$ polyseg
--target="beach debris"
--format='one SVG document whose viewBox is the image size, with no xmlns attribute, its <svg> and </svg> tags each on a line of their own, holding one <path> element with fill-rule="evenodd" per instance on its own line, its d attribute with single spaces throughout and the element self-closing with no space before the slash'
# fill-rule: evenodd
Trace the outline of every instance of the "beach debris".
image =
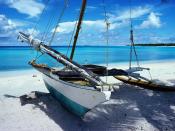
<svg viewBox="0 0 175 131">
<path fill-rule="evenodd" d="M 37 75 L 35 74 L 33 74 L 32 77 L 37 77 Z"/>
<path fill-rule="evenodd" d="M 4 94 L 4 97 L 9 98 L 18 98 L 20 97 L 12 95 L 6 94 Z"/>
</svg>

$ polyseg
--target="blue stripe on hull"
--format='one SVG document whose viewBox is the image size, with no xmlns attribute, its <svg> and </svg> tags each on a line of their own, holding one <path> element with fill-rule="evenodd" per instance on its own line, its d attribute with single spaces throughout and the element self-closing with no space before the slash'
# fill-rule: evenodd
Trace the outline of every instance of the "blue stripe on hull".
<svg viewBox="0 0 175 131">
<path fill-rule="evenodd" d="M 68 110 L 81 117 L 85 115 L 85 113 L 89 111 L 89 109 L 85 107 L 84 107 L 77 103 L 73 101 L 66 97 L 55 89 L 45 82 L 45 84 L 50 93 L 59 101 L 60 101 L 62 105 L 66 107 Z"/>
</svg>

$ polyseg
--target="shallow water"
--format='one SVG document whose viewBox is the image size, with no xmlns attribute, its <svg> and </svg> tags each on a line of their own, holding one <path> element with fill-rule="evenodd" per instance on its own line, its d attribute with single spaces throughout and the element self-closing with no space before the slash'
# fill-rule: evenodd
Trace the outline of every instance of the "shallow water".
<svg viewBox="0 0 175 131">
<path fill-rule="evenodd" d="M 27 64 L 28 62 L 29 61 L 35 58 L 37 54 L 38 53 L 29 47 L 0 47 L 0 61 L 1 59 L 0 65 L 0 69 L 1 71 L 10 70 L 24 69 L 28 69 L 32 68 L 31 66 Z M 107 54 L 106 51 L 106 47 L 102 46 L 83 46 L 81 47 L 77 47 L 75 53 L 74 60 L 82 64 L 99 64 L 106 63 Z M 137 52 L 139 60 L 142 61 L 146 61 L 165 60 L 175 60 L 175 47 L 136 47 Z M 129 60 L 129 46 L 115 46 L 111 47 L 108 47 L 108 55 L 108 59 L 109 63 L 128 62 Z M 39 64 L 40 63 L 45 63 L 50 65 L 51 66 L 62 66 L 59 64 L 54 60 L 46 55 L 44 55 L 38 59 Z M 59 51 L 65 54 L 66 56 L 67 50 L 69 48 L 61 46 L 63 47 L 52 47 Z M 70 51 L 69 50 L 68 56 L 70 55 Z"/>
</svg>

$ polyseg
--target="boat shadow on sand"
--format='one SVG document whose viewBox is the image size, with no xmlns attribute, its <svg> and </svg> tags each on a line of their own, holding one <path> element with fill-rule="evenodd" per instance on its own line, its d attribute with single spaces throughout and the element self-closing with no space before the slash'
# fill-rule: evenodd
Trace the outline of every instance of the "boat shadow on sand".
<svg viewBox="0 0 175 131">
<path fill-rule="evenodd" d="M 23 106 L 27 104 L 33 104 L 34 108 L 38 108 L 42 110 L 51 119 L 56 123 L 64 130 L 73 130 L 71 129 L 80 130 L 149 130 L 153 129 L 164 130 L 171 130 L 175 129 L 175 93 L 169 93 L 159 92 L 143 89 L 137 87 L 121 84 L 119 89 L 112 93 L 112 96 L 110 101 L 104 103 L 99 105 L 87 113 L 82 119 L 74 115 L 66 110 L 61 106 L 59 102 L 54 99 L 49 93 L 37 92 L 32 92 L 31 94 L 27 95 L 20 96 L 21 105 Z M 10 96 L 5 96 L 8 97 Z"/>
</svg>

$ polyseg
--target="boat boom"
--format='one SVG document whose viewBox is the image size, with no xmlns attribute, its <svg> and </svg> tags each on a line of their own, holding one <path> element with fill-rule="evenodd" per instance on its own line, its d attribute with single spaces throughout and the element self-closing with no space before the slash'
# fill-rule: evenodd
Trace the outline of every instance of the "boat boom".
<svg viewBox="0 0 175 131">
<path fill-rule="evenodd" d="M 37 50 L 43 53 L 45 53 L 57 60 L 59 62 L 68 67 L 68 68 L 77 72 L 83 77 L 87 79 L 93 84 L 97 87 L 100 86 L 104 86 L 105 84 L 105 82 L 104 82 L 96 75 L 91 71 L 86 69 L 86 68 L 69 59 L 69 58 L 57 51 L 51 48 L 45 44 L 41 41 L 37 39 L 34 39 L 33 37 L 22 32 L 19 32 L 19 34 L 18 38 L 20 41 L 29 43 L 31 45 Z"/>
</svg>

